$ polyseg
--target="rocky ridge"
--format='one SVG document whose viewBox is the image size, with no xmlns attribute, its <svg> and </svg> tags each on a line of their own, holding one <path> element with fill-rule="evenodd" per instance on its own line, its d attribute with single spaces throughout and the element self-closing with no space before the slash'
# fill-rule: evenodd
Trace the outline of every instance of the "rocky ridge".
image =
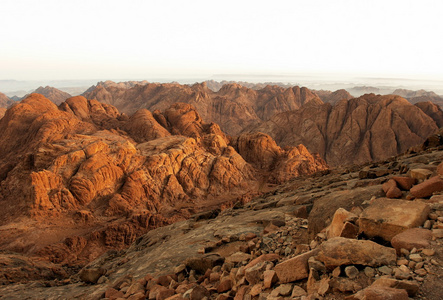
<svg viewBox="0 0 443 300">
<path fill-rule="evenodd" d="M 321 99 L 324 103 L 330 103 L 333 105 L 343 99 L 348 100 L 354 98 L 349 92 L 343 89 L 339 89 L 339 90 L 332 92 L 333 91 L 323 90 L 314 90 L 314 91 Z"/>
<path fill-rule="evenodd" d="M 248 88 L 236 83 L 226 84 L 214 93 L 205 82 L 190 86 L 171 83 L 167 84 L 150 83 L 140 84 L 128 87 L 109 84 L 100 84 L 86 92 L 84 96 L 89 99 L 96 99 L 101 102 L 113 105 L 122 112 L 132 114 L 143 107 L 150 110 L 163 110 L 172 104 L 178 102 L 183 102 L 191 104 L 195 107 L 205 122 L 214 122 L 220 125 L 221 129 L 229 135 L 236 135 L 246 127 L 268 119 L 276 113 L 297 109 L 307 103 L 321 104 L 322 102 L 318 96 L 305 87 L 296 87 L 285 88 L 278 86 L 267 86 L 258 90 Z"/>
<path fill-rule="evenodd" d="M 5 113 L 7 108 L 14 104 L 15 102 L 4 94 L 2 93 L 0 93 L 0 118 L 3 117 Z"/>
<path fill-rule="evenodd" d="M 41 94 L 42 95 L 57 105 L 61 104 L 63 102 L 67 99 L 72 97 L 70 94 L 53 87 L 47 86 L 46 87 L 40 86 L 40 87 L 36 89 L 33 93 Z M 26 95 L 21 99 L 26 99 L 30 94 Z"/>
<path fill-rule="evenodd" d="M 110 249 L 124 249 L 135 241 L 137 237 L 151 229 L 185 219 L 203 207 L 229 206 L 234 200 L 259 192 L 259 187 L 266 190 L 267 180 L 261 173 L 281 175 L 272 178 L 272 183 L 280 183 L 293 177 L 327 169 L 326 163 L 300 146 L 283 150 L 265 134 L 260 137 L 268 143 L 258 144 L 256 135 L 244 135 L 241 156 L 234 148 L 229 139 L 215 123 L 205 123 L 193 107 L 184 103 L 177 103 L 162 111 L 140 110 L 131 116 L 120 113 L 115 107 L 79 96 L 68 99 L 58 107 L 40 94 L 31 94 L 28 98 L 9 109 L 0 121 L 0 181 L 1 229 L 0 249 L 27 255 L 24 265 L 32 269 L 33 261 L 44 259 L 56 264 L 55 269 L 63 265 L 74 268 L 88 262 Z M 258 167 L 251 158 L 250 151 L 269 162 Z"/>
<path fill-rule="evenodd" d="M 384 96 L 368 94 L 358 98 L 340 101 L 333 106 L 329 103 L 315 106 L 306 106 L 300 109 L 277 114 L 270 119 L 253 128 L 247 128 L 247 132 L 262 132 L 269 135 L 281 146 L 305 145 L 309 151 L 318 153 L 332 166 L 357 164 L 380 160 L 403 153 L 409 148 L 424 141 L 426 137 L 437 131 L 440 120 L 441 111 L 439 107 L 431 103 L 414 106 L 405 99 L 398 96 Z"/>
<path fill-rule="evenodd" d="M 340 168 L 317 174 L 312 177 L 298 177 L 246 203 L 239 202 L 230 209 L 209 211 L 195 215 L 188 220 L 153 230 L 141 237 L 126 250 L 108 253 L 84 268 L 76 275 L 67 280 L 39 281 L 32 284 L 18 284 L 1 287 L 0 292 L 10 300 L 22 297 L 53 299 L 59 298 L 116 299 L 286 299 L 441 299 L 443 251 L 443 185 L 434 182 L 443 182 L 443 150 L 441 142 L 436 135 L 429 138 L 423 146 L 410 150 L 408 154 L 384 161 L 351 168 Z M 397 199 L 387 198 L 388 187 L 401 189 Z"/>
</svg>

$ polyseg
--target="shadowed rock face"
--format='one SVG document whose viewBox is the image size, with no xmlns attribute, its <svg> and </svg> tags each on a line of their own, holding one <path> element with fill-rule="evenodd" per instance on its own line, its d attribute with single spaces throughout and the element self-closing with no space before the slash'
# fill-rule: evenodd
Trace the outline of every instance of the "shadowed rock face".
<svg viewBox="0 0 443 300">
<path fill-rule="evenodd" d="M 268 121 L 264 122 L 250 131 L 255 132 L 262 132 L 268 134 L 281 146 L 304 144 L 310 152 L 317 152 L 325 159 L 328 164 L 335 166 L 340 165 L 362 163 L 375 160 L 380 160 L 396 155 L 405 151 L 409 148 L 422 142 L 439 128 L 436 122 L 422 110 L 401 97 L 392 95 L 384 96 L 369 94 L 356 99 L 344 100 L 333 106 L 326 104 L 318 106 L 307 106 L 300 109 L 275 115 Z"/>
<path fill-rule="evenodd" d="M 263 176 L 259 171 L 274 172 L 279 175 L 278 180 L 283 181 L 292 177 L 327 169 L 326 164 L 301 147 L 283 151 L 267 136 L 268 143 L 255 151 L 264 157 L 273 152 L 273 159 L 281 164 L 268 164 L 258 167 L 244 159 L 252 149 L 243 146 L 241 155 L 236 151 L 228 138 L 215 123 L 206 124 L 191 104 L 177 103 L 162 111 L 151 112 L 143 108 L 130 117 L 121 113 L 113 106 L 79 96 L 68 99 L 58 107 L 40 94 L 32 94 L 26 99 L 9 109 L 0 121 L 0 172 L 1 188 L 0 192 L 1 218 L 0 225 L 18 224 L 0 237 L 0 248 L 44 257 L 56 263 L 82 263 L 96 257 L 108 249 L 120 249 L 132 243 L 139 235 L 148 230 L 186 218 L 195 212 L 196 203 L 204 203 L 221 197 L 226 201 L 231 201 L 248 192 L 254 192 Z M 254 136 L 243 136 L 242 141 L 254 140 Z"/>
<path fill-rule="evenodd" d="M 147 83 L 131 86 L 123 85 L 100 84 L 90 89 L 84 95 L 89 99 L 96 99 L 104 103 L 112 104 L 124 113 L 131 114 L 142 108 L 153 110 L 163 110 L 177 102 L 185 102 L 193 105 L 205 122 L 216 122 L 227 134 L 236 135 L 244 128 L 268 119 L 276 113 L 297 109 L 306 103 L 310 102 L 318 104 L 322 103 L 319 97 L 308 89 L 297 87 L 285 88 L 277 86 L 267 86 L 258 90 L 251 89 L 234 83 L 224 85 L 216 93 L 209 89 L 205 83 L 189 86 L 177 84 L 166 84 Z"/>
<path fill-rule="evenodd" d="M 13 104 L 15 102 L 9 98 L 9 97 L 2 93 L 0 93 L 0 108 L 7 108 Z"/>
</svg>

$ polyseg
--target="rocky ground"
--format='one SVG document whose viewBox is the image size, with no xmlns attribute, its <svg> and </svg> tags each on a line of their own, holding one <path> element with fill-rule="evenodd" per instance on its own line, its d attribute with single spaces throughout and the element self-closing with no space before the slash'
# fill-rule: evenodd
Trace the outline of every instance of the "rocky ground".
<svg viewBox="0 0 443 300">
<path fill-rule="evenodd" d="M 68 279 L 32 281 L 32 277 L 26 282 L 0 286 L 0 299 L 157 299 L 217 299 L 221 300 L 266 299 L 443 299 L 443 271 L 443 194 L 442 167 L 443 149 L 433 147 L 417 153 L 411 151 L 407 154 L 378 163 L 320 172 L 310 177 L 297 178 L 249 201 L 241 201 L 224 210 L 216 209 L 197 214 L 190 219 L 152 230 L 139 238 L 126 250 L 108 252 Z M 16 276 L 26 267 L 36 271 L 57 272 L 57 268 L 24 261 L 19 263 L 11 253 L 1 253 L 1 267 L 7 260 L 16 262 Z M 0 275 L 3 285 L 7 283 L 12 269 L 2 268 Z M 426 144 L 432 144 L 432 138 Z"/>
</svg>

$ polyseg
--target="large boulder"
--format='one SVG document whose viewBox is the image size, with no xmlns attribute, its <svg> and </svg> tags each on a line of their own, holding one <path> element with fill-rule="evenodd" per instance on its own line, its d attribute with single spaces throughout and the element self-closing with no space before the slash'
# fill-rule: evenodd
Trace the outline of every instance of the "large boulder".
<svg viewBox="0 0 443 300">
<path fill-rule="evenodd" d="M 399 254 L 401 247 L 408 250 L 412 250 L 414 248 L 420 249 L 424 248 L 428 248 L 432 239 L 432 231 L 427 229 L 419 228 L 412 228 L 404 231 L 394 236 L 391 240 L 391 244 L 397 251 Z"/>
<path fill-rule="evenodd" d="M 347 298 L 347 300 L 408 300 L 408 293 L 403 289 L 399 289 L 388 287 L 376 285 L 371 285 L 371 286 Z"/>
<path fill-rule="evenodd" d="M 359 188 L 355 188 L 351 190 L 338 191 L 324 196 L 316 200 L 308 218 L 309 226 L 308 230 L 310 238 L 314 238 L 317 233 L 318 233 L 330 224 L 337 209 L 342 208 L 350 211 L 354 207 L 362 206 L 363 202 L 370 200 L 372 196 L 379 197 L 383 195 L 383 191 L 379 185 L 373 186 Z"/>
<path fill-rule="evenodd" d="M 342 208 L 339 208 L 335 213 L 332 221 L 330 225 L 326 229 L 326 234 L 328 239 L 335 237 L 339 237 L 356 238 L 358 231 L 358 227 L 351 223 L 358 219 L 357 215 L 353 214 Z"/>
<path fill-rule="evenodd" d="M 318 260 L 324 263 L 327 268 L 331 270 L 338 266 L 347 265 L 364 265 L 374 267 L 376 266 L 394 264 L 396 261 L 397 256 L 394 249 L 382 246 L 374 242 L 366 240 L 357 240 L 340 237 L 336 237 L 324 242 L 320 247 L 320 251 L 316 258 Z"/>
<path fill-rule="evenodd" d="M 419 184 L 412 187 L 410 191 L 413 196 L 417 198 L 423 198 L 432 196 L 434 192 L 439 192 L 443 190 L 443 180 L 439 177 L 441 176 L 436 176 Z"/>
<path fill-rule="evenodd" d="M 387 241 L 390 241 L 397 234 L 409 228 L 417 227 L 423 224 L 429 215 L 430 209 L 428 205 L 421 202 L 382 198 L 372 200 L 370 206 L 365 209 L 360 216 L 359 222 L 360 232 L 369 237 L 380 237 Z"/>
<path fill-rule="evenodd" d="M 316 255 L 320 250 L 317 249 L 304 253 L 295 257 L 282 262 L 276 265 L 274 269 L 279 279 L 280 283 L 286 283 L 302 279 L 307 278 L 309 274 L 308 262 L 309 258 Z"/>
</svg>

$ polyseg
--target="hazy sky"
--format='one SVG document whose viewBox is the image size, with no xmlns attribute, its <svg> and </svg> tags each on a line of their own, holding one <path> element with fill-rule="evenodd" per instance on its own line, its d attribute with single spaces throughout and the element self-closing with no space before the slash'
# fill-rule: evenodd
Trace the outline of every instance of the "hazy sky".
<svg viewBox="0 0 443 300">
<path fill-rule="evenodd" d="M 218 74 L 239 74 L 346 73 L 370 76 L 393 76 L 443 79 L 443 1 L 371 0 L 277 1 L 229 1 L 198 1 L 86 0 L 39 0 L 0 0 L 0 79 L 111 79 L 120 78 L 147 79 L 154 77 L 195 76 Z"/>
</svg>

